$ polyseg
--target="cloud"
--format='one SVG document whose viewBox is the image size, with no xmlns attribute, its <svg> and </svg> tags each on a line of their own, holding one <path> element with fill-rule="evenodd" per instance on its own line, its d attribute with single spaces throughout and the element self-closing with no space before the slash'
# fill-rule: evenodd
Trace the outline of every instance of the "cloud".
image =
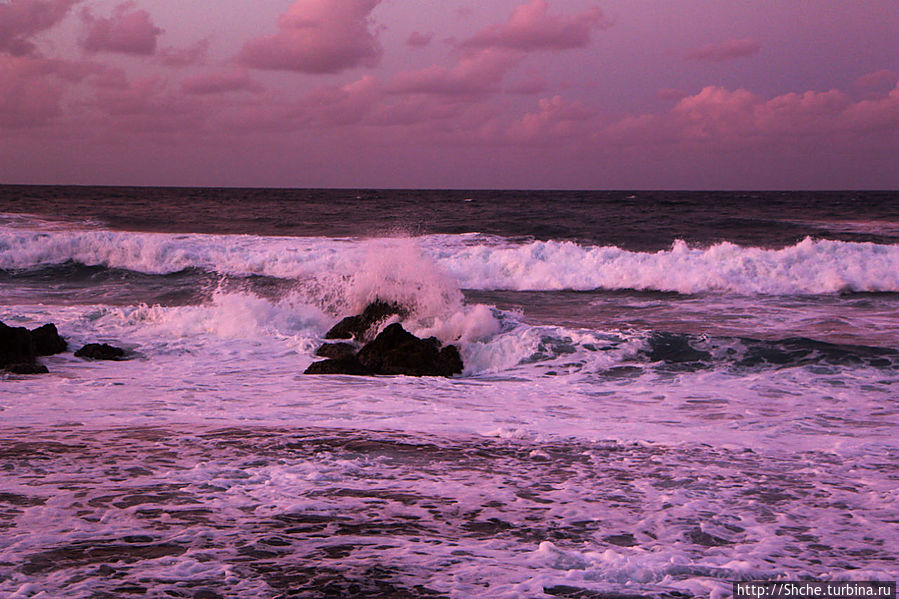
<svg viewBox="0 0 899 599">
<path fill-rule="evenodd" d="M 0 52 L 6 52 L 15 56 L 22 56 L 35 53 L 36 48 L 29 38 L 38 33 L 54 26 L 65 17 L 71 7 L 81 0 L 13 0 L 0 5 Z"/>
<path fill-rule="evenodd" d="M 729 39 L 723 42 L 711 44 L 694 49 L 687 53 L 686 59 L 693 61 L 707 61 L 718 62 L 747 57 L 757 54 L 761 50 L 761 45 L 759 41 L 751 38 L 745 38 L 741 39 Z"/>
<path fill-rule="evenodd" d="M 311 128 L 335 130 L 353 126 L 359 126 L 384 98 L 381 85 L 373 76 L 365 75 L 359 79 L 343 85 L 323 85 L 315 88 L 298 99 L 291 99 L 272 93 L 249 99 L 234 111 L 224 117 L 225 129 L 247 133 L 259 132 L 272 133 L 297 132 Z"/>
<path fill-rule="evenodd" d="M 522 118 L 513 124 L 509 130 L 509 135 L 512 140 L 521 142 L 544 141 L 561 138 L 570 138 L 579 128 L 583 130 L 583 122 L 594 116 L 594 112 L 579 102 L 569 102 L 557 95 L 551 98 L 541 98 L 538 103 L 538 111 L 525 114 Z"/>
<path fill-rule="evenodd" d="M 114 52 L 139 55 L 153 55 L 156 50 L 157 37 L 164 31 L 154 25 L 149 14 L 143 10 L 133 10 L 134 3 L 127 2 L 117 6 L 109 18 L 96 17 L 86 8 L 81 15 L 86 27 L 86 36 L 81 43 L 82 47 L 89 52 Z"/>
<path fill-rule="evenodd" d="M 414 71 L 405 71 L 396 75 L 388 88 L 393 93 L 412 93 L 449 95 L 453 96 L 478 95 L 499 91 L 498 86 L 504 76 L 520 59 L 520 54 L 501 49 L 488 48 L 463 56 L 452 68 L 436 65 Z"/>
<path fill-rule="evenodd" d="M 95 85 L 103 85 L 115 70 L 107 66 L 85 61 L 70 61 L 33 55 L 15 56 L 0 54 L 0 129 L 30 129 L 46 125 L 64 114 L 62 100 L 70 87 L 90 78 Z"/>
<path fill-rule="evenodd" d="M 569 16 L 549 14 L 547 0 L 534 0 L 530 3 L 520 5 L 515 8 L 509 20 L 505 23 L 487 27 L 461 43 L 463 48 L 505 48 L 523 51 L 546 50 L 562 50 L 587 46 L 594 30 L 608 28 L 610 24 L 599 7 L 594 7 L 584 12 Z"/>
<path fill-rule="evenodd" d="M 381 87 L 377 80 L 370 76 L 365 76 L 360 79 L 341 86 L 324 86 L 312 91 L 302 98 L 297 111 L 301 121 L 327 127 L 343 126 L 360 123 L 383 98 Z"/>
<path fill-rule="evenodd" d="M 873 136 L 880 136 L 891 139 L 894 147 L 899 145 L 899 82 L 888 94 L 878 96 L 849 105 L 844 112 L 844 119 L 853 130 L 862 131 Z"/>
<path fill-rule="evenodd" d="M 888 89 L 894 86 L 899 78 L 896 72 L 884 69 L 874 72 L 868 73 L 857 78 L 855 82 L 856 87 L 868 91 L 883 90 Z"/>
<path fill-rule="evenodd" d="M 202 104 L 192 97 L 170 91 L 166 80 L 158 77 L 148 77 L 125 82 L 121 85 L 98 87 L 93 107 L 112 119 L 105 117 L 103 124 L 107 131 L 114 132 L 124 131 L 145 133 L 151 135 L 165 133 L 182 135 L 197 132 L 209 114 Z"/>
<path fill-rule="evenodd" d="M 433 33 L 422 33 L 414 30 L 407 38 L 406 42 L 407 46 L 419 48 L 429 45 L 433 38 Z"/>
<path fill-rule="evenodd" d="M 186 48 L 177 48 L 171 47 L 163 49 L 158 52 L 158 56 L 160 60 L 164 65 L 174 67 L 181 67 L 190 66 L 202 62 L 206 57 L 209 46 L 209 39 L 204 39 Z"/>
<path fill-rule="evenodd" d="M 764 147 L 775 149 L 795 146 L 803 143 L 836 145 L 845 149 L 871 147 L 884 143 L 895 145 L 899 135 L 899 87 L 871 99 L 856 101 L 840 90 L 793 92 L 766 99 L 744 89 L 729 90 L 718 86 L 709 86 L 697 93 L 683 98 L 667 113 L 630 116 L 614 123 L 598 134 L 603 140 L 633 145 L 661 143 L 709 149 Z"/>
<path fill-rule="evenodd" d="M 732 91 L 711 85 L 695 95 L 684 98 L 675 106 L 672 112 L 684 136 L 689 139 L 736 142 L 771 139 L 813 134 L 834 130 L 845 117 L 845 111 L 851 104 L 851 100 L 842 92 L 835 90 L 824 92 L 807 91 L 800 93 L 789 93 L 765 100 L 744 89 Z"/>
<path fill-rule="evenodd" d="M 506 87 L 506 91 L 512 93 L 526 95 L 532 95 L 542 93 L 547 90 L 548 84 L 544 78 L 534 76 L 520 81 Z"/>
<path fill-rule="evenodd" d="M 196 95 L 211 95 L 243 91 L 257 93 L 264 91 L 262 86 L 250 78 L 244 69 L 197 74 L 186 78 L 182 81 L 181 88 L 184 93 Z"/>
<path fill-rule="evenodd" d="M 335 73 L 351 68 L 362 66 L 373 67 L 378 63 L 382 50 L 375 35 L 369 30 L 371 12 L 381 0 L 297 0 L 278 21 L 278 32 L 273 35 L 252 39 L 245 44 L 237 59 L 246 66 L 271 70 L 283 70 L 316 74 Z"/>
<path fill-rule="evenodd" d="M 48 77 L 48 66 L 44 60 L 25 57 L 13 57 L 0 55 L 0 129 L 10 129 L 29 128 L 46 124 L 60 113 L 60 101 L 63 90 Z"/>
</svg>

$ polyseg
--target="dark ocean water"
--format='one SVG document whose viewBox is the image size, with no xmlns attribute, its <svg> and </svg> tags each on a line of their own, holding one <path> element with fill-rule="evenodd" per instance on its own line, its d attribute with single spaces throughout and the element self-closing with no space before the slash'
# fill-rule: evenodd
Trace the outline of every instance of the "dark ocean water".
<svg viewBox="0 0 899 599">
<path fill-rule="evenodd" d="M 899 522 L 899 192 L 775 192 L 320 190 L 181 189 L 0 186 L 0 321 L 19 327 L 55 322 L 70 342 L 70 352 L 43 359 L 51 374 L 0 376 L 0 595 L 14 597 L 417 597 L 728 597 L 732 580 L 896 580 Z M 466 370 L 455 378 L 303 376 L 327 328 L 377 297 L 410 307 L 405 328 L 459 346 Z M 71 350 L 95 340 L 125 347 L 131 359 L 114 363 L 80 361 Z"/>
<path fill-rule="evenodd" d="M 342 190 L 127 188 L 0 186 L 1 211 L 75 219 L 96 219 L 117 230 L 141 231 L 334 237 L 480 233 L 516 239 L 565 240 L 643 251 L 664 249 L 677 239 L 704 245 L 727 241 L 743 245 L 777 248 L 796 243 L 808 235 L 844 241 L 891 243 L 899 242 L 899 204 L 895 192 L 824 191 L 792 192 L 586 191 L 443 190 Z"/>
</svg>

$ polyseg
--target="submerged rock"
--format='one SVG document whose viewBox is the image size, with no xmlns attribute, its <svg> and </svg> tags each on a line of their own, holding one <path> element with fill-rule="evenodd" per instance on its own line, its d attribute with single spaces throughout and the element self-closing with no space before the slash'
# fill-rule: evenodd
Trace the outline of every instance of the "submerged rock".
<svg viewBox="0 0 899 599">
<path fill-rule="evenodd" d="M 405 330 L 399 323 L 392 323 L 357 352 L 354 345 L 347 343 L 326 343 L 317 350 L 316 354 L 330 359 L 311 364 L 304 373 L 309 374 L 392 375 L 427 376 L 450 376 L 463 372 L 463 364 L 458 349 L 452 345 L 443 347 L 436 337 L 421 339 Z M 361 341 L 377 324 L 394 315 L 404 316 L 409 312 L 399 305 L 380 301 L 368 305 L 362 314 L 344 318 L 326 334 L 324 338 L 351 338 Z"/>
<path fill-rule="evenodd" d="M 31 362 L 26 362 L 6 365 L 5 369 L 9 372 L 15 374 L 45 374 L 49 372 L 46 366 L 36 361 Z"/>
<path fill-rule="evenodd" d="M 125 359 L 126 352 L 120 348 L 106 344 L 90 343 L 77 350 L 74 355 L 77 357 L 96 360 L 121 360 Z"/>
</svg>

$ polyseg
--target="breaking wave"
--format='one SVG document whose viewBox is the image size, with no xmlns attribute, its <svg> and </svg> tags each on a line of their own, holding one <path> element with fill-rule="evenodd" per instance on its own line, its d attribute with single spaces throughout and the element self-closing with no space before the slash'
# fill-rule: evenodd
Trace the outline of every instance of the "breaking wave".
<svg viewBox="0 0 899 599">
<path fill-rule="evenodd" d="M 806 238 L 792 246 L 776 249 L 749 247 L 723 242 L 707 247 L 692 247 L 678 240 L 668 249 L 656 252 L 634 252 L 611 246 L 584 245 L 569 241 L 518 241 L 475 234 L 376 239 L 140 233 L 93 230 L 55 230 L 2 226 L 0 230 L 0 269 L 13 274 L 38 270 L 69 263 L 161 275 L 193 270 L 228 276 L 262 276 L 294 280 L 317 280 L 327 287 L 329 277 L 355 279 L 356 297 L 344 298 L 357 308 L 389 285 L 395 292 L 412 287 L 417 298 L 424 293 L 436 294 L 427 305 L 456 304 L 460 288 L 482 290 L 654 290 L 687 294 L 718 293 L 745 295 L 810 295 L 846 292 L 899 292 L 899 246 Z M 420 259 L 440 266 L 437 270 L 421 268 Z"/>
</svg>

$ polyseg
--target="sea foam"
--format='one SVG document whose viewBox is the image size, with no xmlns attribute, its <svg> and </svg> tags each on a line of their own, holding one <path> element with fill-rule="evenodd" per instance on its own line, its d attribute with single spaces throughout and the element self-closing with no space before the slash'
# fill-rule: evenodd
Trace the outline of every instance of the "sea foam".
<svg viewBox="0 0 899 599">
<path fill-rule="evenodd" d="M 809 295 L 845 292 L 899 292 L 899 246 L 806 238 L 792 246 L 775 249 L 740 246 L 726 241 L 707 247 L 694 247 L 677 240 L 671 248 L 656 252 L 636 252 L 613 246 L 584 245 L 569 241 L 531 241 L 519 242 L 481 235 L 429 235 L 413 238 L 343 238 L 141 233 L 101 230 L 61 230 L 0 226 L 0 269 L 16 272 L 72 262 L 153 274 L 168 274 L 193 268 L 229 276 L 261 275 L 318 284 L 324 297 L 336 281 L 352 279 L 353 294 L 338 298 L 351 311 L 376 296 L 393 295 L 397 300 L 444 312 L 460 300 L 458 289 L 495 290 L 575 290 L 620 289 L 671 291 L 685 294 L 722 293 L 745 295 Z"/>
</svg>

